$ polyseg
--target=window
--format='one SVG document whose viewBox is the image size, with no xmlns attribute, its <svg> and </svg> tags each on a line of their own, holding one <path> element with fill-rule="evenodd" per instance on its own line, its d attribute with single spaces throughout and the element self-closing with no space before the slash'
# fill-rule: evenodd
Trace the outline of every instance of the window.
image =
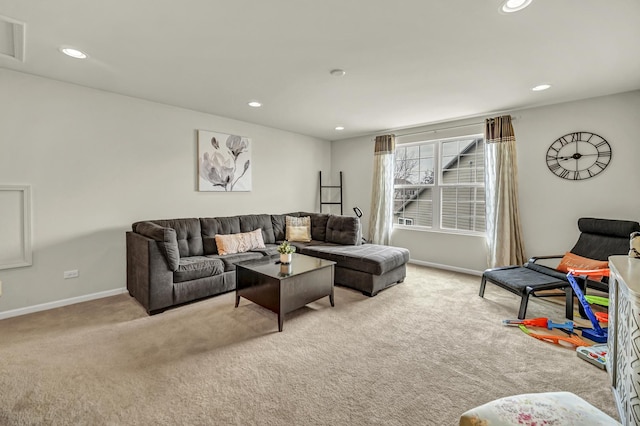
<svg viewBox="0 0 640 426">
<path fill-rule="evenodd" d="M 402 217 L 398 217 L 398 224 L 403 225 L 413 225 L 413 219 L 409 218 Z"/>
<path fill-rule="evenodd" d="M 413 228 L 443 230 L 470 233 L 484 232 L 485 228 L 484 161 L 484 140 L 482 135 L 471 136 L 396 145 L 394 179 L 394 223 L 398 226 Z"/>
</svg>

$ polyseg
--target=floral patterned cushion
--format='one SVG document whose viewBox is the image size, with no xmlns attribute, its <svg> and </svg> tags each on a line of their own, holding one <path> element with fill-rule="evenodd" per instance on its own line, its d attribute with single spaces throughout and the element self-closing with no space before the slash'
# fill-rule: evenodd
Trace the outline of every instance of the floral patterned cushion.
<svg viewBox="0 0 640 426">
<path fill-rule="evenodd" d="M 250 232 L 224 235 L 216 234 L 215 238 L 218 254 L 223 255 L 241 253 L 260 248 L 265 248 L 265 244 L 264 242 L 261 227 L 255 230 Z"/>
<path fill-rule="evenodd" d="M 549 392 L 541 393 L 524 394 L 502 398 L 472 409 L 464 413 L 460 419 L 459 426 L 540 426 L 544 425 L 563 426 L 588 426 L 620 425 L 620 423 L 571 392 Z"/>
</svg>

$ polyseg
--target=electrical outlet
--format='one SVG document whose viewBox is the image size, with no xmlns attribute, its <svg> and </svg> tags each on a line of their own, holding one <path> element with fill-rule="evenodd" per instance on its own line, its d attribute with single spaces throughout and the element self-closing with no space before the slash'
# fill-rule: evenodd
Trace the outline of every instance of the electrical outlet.
<svg viewBox="0 0 640 426">
<path fill-rule="evenodd" d="M 71 270 L 67 271 L 64 271 L 63 275 L 64 279 L 75 278 L 79 276 L 79 271 L 77 270 Z"/>
</svg>

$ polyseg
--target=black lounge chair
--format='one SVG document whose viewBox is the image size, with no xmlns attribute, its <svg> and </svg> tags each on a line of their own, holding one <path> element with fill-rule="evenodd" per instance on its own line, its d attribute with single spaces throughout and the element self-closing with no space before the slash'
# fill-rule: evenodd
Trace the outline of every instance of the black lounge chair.
<svg viewBox="0 0 640 426">
<path fill-rule="evenodd" d="M 566 297 L 565 315 L 569 319 L 573 319 L 573 291 L 566 277 L 565 273 L 553 268 L 537 263 L 541 259 L 560 259 L 565 255 L 552 255 L 550 256 L 539 256 L 530 258 L 528 262 L 521 266 L 510 266 L 488 269 L 483 272 L 479 294 L 483 298 L 485 290 L 486 283 L 490 282 L 521 297 L 521 302 L 518 316 L 519 320 L 525 318 L 529 295 L 536 296 L 535 292 L 554 289 L 564 290 Z M 608 257 L 614 255 L 626 255 L 629 250 L 629 239 L 632 232 L 640 231 L 640 224 L 634 221 L 588 218 L 579 218 L 578 227 L 581 233 L 577 242 L 570 252 L 579 256 L 600 261 L 608 261 Z M 601 291 L 608 292 L 608 285 L 606 277 L 601 281 L 595 281 L 582 277 L 577 277 L 584 291 L 588 287 Z"/>
</svg>

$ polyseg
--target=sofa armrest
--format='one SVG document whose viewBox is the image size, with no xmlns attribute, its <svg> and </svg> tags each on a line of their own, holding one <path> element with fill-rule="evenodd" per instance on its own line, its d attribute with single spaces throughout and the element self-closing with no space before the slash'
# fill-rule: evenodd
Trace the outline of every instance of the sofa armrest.
<svg viewBox="0 0 640 426">
<path fill-rule="evenodd" d="M 166 259 L 169 267 L 173 272 L 177 271 L 179 264 L 180 256 L 177 239 L 177 233 L 173 228 L 160 226 L 152 222 L 139 222 L 136 227 L 135 232 L 158 242 L 158 245 Z"/>
<path fill-rule="evenodd" d="M 130 231 L 126 235 L 127 265 L 127 288 L 130 294 L 138 300 L 149 313 L 171 306 L 173 302 L 173 273 L 170 269 L 166 258 L 162 253 L 159 247 L 159 243 L 155 240 Z"/>
</svg>

